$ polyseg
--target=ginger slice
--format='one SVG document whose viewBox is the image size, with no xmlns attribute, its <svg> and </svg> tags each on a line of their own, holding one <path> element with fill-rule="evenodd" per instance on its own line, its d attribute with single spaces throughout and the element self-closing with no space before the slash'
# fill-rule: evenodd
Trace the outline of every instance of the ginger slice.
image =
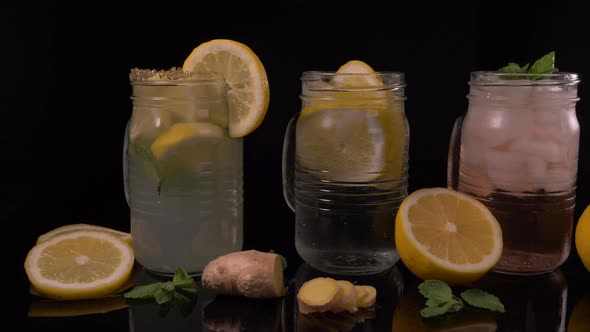
<svg viewBox="0 0 590 332">
<path fill-rule="evenodd" d="M 332 308 L 331 311 L 336 312 L 346 311 L 351 312 L 355 312 L 358 310 L 357 305 L 357 299 L 356 294 L 355 287 L 350 281 L 344 280 L 337 280 L 338 285 L 340 289 L 337 301 Z"/>
<path fill-rule="evenodd" d="M 340 288 L 337 281 L 331 278 L 323 277 L 318 277 L 305 282 L 300 288 L 297 295 L 298 304 L 299 308 L 299 312 L 305 314 L 313 312 L 321 312 L 329 310 L 332 306 L 340 290 Z"/>
<path fill-rule="evenodd" d="M 365 285 L 354 285 L 357 294 L 356 305 L 361 308 L 369 308 L 375 305 L 376 299 L 376 290 L 373 286 Z"/>
</svg>

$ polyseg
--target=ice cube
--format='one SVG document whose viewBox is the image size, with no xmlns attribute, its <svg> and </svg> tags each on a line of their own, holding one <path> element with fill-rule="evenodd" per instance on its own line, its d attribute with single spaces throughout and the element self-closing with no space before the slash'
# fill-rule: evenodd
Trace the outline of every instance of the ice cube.
<svg viewBox="0 0 590 332">
<path fill-rule="evenodd" d="M 530 156 L 527 161 L 531 182 L 536 190 L 544 190 L 548 192 L 564 191 L 573 188 L 575 185 L 577 169 L 577 163 L 571 162 L 550 163 L 540 158 L 534 156 Z"/>
<path fill-rule="evenodd" d="M 151 142 L 162 132 L 171 125 L 171 118 L 169 113 L 163 111 L 157 107 L 148 107 L 136 106 L 133 111 L 129 126 L 129 137 L 131 142 L 135 143 L 140 141 L 145 142 Z"/>
<path fill-rule="evenodd" d="M 527 109 L 515 110 L 510 107 L 495 105 L 486 105 L 477 103 L 470 105 L 468 113 L 464 121 L 465 130 L 469 133 L 481 138 L 486 147 L 497 147 L 507 144 L 516 139 L 522 137 L 529 137 L 533 127 L 533 115 L 531 111 Z"/>
<path fill-rule="evenodd" d="M 485 152 L 485 159 L 488 177 L 493 186 L 499 189 L 514 192 L 521 192 L 532 190 L 529 180 L 527 165 L 527 155 L 518 152 L 508 151 L 504 151 L 493 149 L 487 149 Z"/>
</svg>

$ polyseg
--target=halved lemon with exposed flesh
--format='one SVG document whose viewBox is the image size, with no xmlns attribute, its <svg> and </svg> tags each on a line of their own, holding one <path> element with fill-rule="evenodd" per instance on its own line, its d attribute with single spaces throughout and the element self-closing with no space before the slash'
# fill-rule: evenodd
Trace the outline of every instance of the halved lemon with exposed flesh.
<svg viewBox="0 0 590 332">
<path fill-rule="evenodd" d="M 194 48 L 183 64 L 183 69 L 194 72 L 216 72 L 222 76 L 229 88 L 227 92 L 227 99 L 230 111 L 229 118 L 229 135 L 233 137 L 242 137 L 251 133 L 262 123 L 268 108 L 270 97 L 268 78 L 264 67 L 258 56 L 253 52 L 251 48 L 242 43 L 227 39 L 216 39 L 203 43 Z"/>
<path fill-rule="evenodd" d="M 479 279 L 492 268 L 500 258 L 503 246 L 502 232 L 499 223 L 485 205 L 469 195 L 446 188 L 425 188 L 413 192 L 403 200 L 395 220 L 395 243 L 402 261 L 414 275 L 424 280 L 435 279 L 444 281 L 451 285 L 467 284 Z"/>
<path fill-rule="evenodd" d="M 93 230 L 78 230 L 55 235 L 46 241 L 36 245 L 30 250 L 26 258 L 24 266 L 31 285 L 40 294 L 45 297 L 57 299 L 83 299 L 100 297 L 112 294 L 119 289 L 130 277 L 134 264 L 134 251 L 124 240 L 108 232 Z"/>
</svg>

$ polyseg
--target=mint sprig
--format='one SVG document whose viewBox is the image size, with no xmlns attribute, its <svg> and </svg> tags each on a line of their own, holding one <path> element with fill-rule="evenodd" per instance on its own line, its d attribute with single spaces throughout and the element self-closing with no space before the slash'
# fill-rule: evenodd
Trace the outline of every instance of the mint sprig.
<svg viewBox="0 0 590 332">
<path fill-rule="evenodd" d="M 167 313 L 173 305 L 179 305 L 182 309 L 193 302 L 194 295 L 197 293 L 197 286 L 192 277 L 182 268 L 178 268 L 175 272 L 172 280 L 165 282 L 158 282 L 146 285 L 137 286 L 128 292 L 124 293 L 124 297 L 128 303 L 135 304 L 154 302 L 161 306 L 163 314 Z"/>
<path fill-rule="evenodd" d="M 499 69 L 498 72 L 502 73 L 519 74 L 550 74 L 558 71 L 558 68 L 555 67 L 555 52 L 551 51 L 534 62 L 530 67 L 528 63 L 522 67 L 515 62 L 510 62 L 505 66 Z M 527 78 L 535 80 L 541 78 L 541 76 L 534 75 L 532 76 L 520 76 L 516 75 L 514 76 L 510 76 L 505 78 L 514 79 L 520 79 Z"/>
<path fill-rule="evenodd" d="M 465 307 L 464 300 L 469 306 L 498 312 L 505 312 L 504 307 L 499 298 L 480 289 L 467 289 L 460 294 L 461 298 L 453 295 L 451 287 L 443 281 L 437 280 L 426 280 L 418 286 L 420 292 L 427 300 L 424 307 L 420 312 L 423 317 L 428 318 L 439 316 L 449 313 L 457 312 Z"/>
</svg>

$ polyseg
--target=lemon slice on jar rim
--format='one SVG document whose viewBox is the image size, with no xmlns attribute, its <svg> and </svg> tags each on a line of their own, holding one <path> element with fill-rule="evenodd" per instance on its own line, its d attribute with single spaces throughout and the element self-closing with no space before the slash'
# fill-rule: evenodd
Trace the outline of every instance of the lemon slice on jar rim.
<svg viewBox="0 0 590 332">
<path fill-rule="evenodd" d="M 269 84 L 265 68 L 261 61 L 251 48 L 244 44 L 230 39 L 215 39 L 196 46 L 184 62 L 183 70 L 195 72 L 216 72 L 222 76 L 229 88 L 227 92 L 227 98 L 229 109 L 229 136 L 234 137 L 242 137 L 249 134 L 259 127 L 266 114 L 270 99 Z"/>
</svg>

